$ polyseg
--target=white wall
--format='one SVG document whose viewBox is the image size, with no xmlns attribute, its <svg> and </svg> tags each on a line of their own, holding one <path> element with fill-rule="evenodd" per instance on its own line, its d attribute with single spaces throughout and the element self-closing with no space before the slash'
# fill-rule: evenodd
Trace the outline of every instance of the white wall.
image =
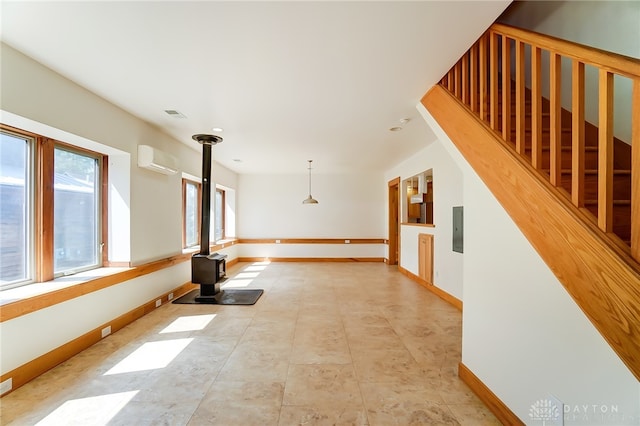
<svg viewBox="0 0 640 426">
<path fill-rule="evenodd" d="M 401 181 L 429 169 L 433 169 L 434 227 L 428 227 L 406 224 L 401 226 L 400 235 L 401 248 L 400 253 L 400 266 L 418 276 L 418 234 L 423 233 L 434 235 L 434 285 L 461 300 L 463 299 L 462 284 L 462 270 L 464 255 L 452 251 L 452 231 L 453 227 L 452 216 L 452 207 L 463 205 L 462 175 L 456 164 L 441 144 L 433 142 L 411 157 L 393 168 L 385 172 L 385 178 L 387 182 L 399 176 Z M 425 140 L 425 144 L 432 142 Z"/>
<path fill-rule="evenodd" d="M 44 135 L 97 150 L 110 156 L 110 204 L 120 207 L 117 213 L 110 212 L 109 219 L 119 222 L 110 225 L 114 239 L 109 249 L 118 253 L 113 261 L 130 261 L 136 265 L 154 259 L 164 258 L 181 253 L 181 175 L 165 176 L 137 167 L 137 144 L 148 144 L 177 156 L 181 171 L 197 176 L 201 174 L 201 154 L 146 123 L 2 43 L 0 67 L 0 98 L 1 120 Z M 1 323 L 1 368 L 4 373 L 37 357 L 189 281 L 191 277 L 189 261 L 175 266 Z M 213 163 L 213 180 L 232 188 L 237 184 L 235 174 Z M 221 251 L 229 255 L 229 261 L 237 256 L 237 248 L 233 246 Z"/>
<path fill-rule="evenodd" d="M 1 374 L 6 373 L 112 320 L 173 289 L 186 281 L 184 277 L 190 275 L 190 262 L 185 262 L 175 266 L 150 274 L 76 298 L 1 323 L 2 348 L 0 358 Z"/>
<path fill-rule="evenodd" d="M 308 195 L 308 174 L 284 175 L 239 175 L 238 182 L 237 205 L 238 209 L 237 232 L 240 238 L 345 238 L 386 238 L 386 209 L 385 198 L 386 184 L 381 173 L 357 174 L 325 174 L 312 172 L 312 195 L 320 204 L 310 205 L 301 203 Z M 278 245 L 244 245 L 240 247 L 240 255 L 248 257 L 384 257 L 384 247 L 380 245 L 373 249 L 367 245 L 354 244 L 348 247 L 337 245 L 327 245 L 320 247 L 314 244 Z M 317 171 L 322 165 L 314 165 Z"/>
<path fill-rule="evenodd" d="M 137 144 L 148 144 L 178 157 L 180 170 L 199 177 L 201 170 L 200 153 L 173 139 L 157 129 L 41 65 L 6 45 L 2 44 L 1 80 L 2 90 L 0 99 L 2 109 L 11 113 L 45 125 L 120 151 L 128 154 L 130 159 L 130 261 L 135 264 L 176 254 L 181 251 L 181 186 L 180 175 L 166 176 L 137 167 Z M 220 168 L 214 164 L 214 171 Z"/>
<path fill-rule="evenodd" d="M 420 112 L 439 138 L 439 144 L 450 153 L 463 175 L 464 219 L 464 235 L 463 292 L 464 296 L 462 362 L 472 371 L 526 424 L 538 424 L 529 415 L 532 404 L 554 395 L 572 411 L 564 424 L 636 424 L 640 419 L 640 384 L 595 329 L 514 223 L 427 111 L 419 105 Z M 597 420 L 601 407 L 618 409 L 614 417 Z M 579 421 L 571 417 L 575 414 L 579 416 Z M 593 403 L 598 407 L 594 414 Z"/>
<path fill-rule="evenodd" d="M 636 1 L 524 1 L 513 3 L 498 20 L 503 23 L 530 30 L 634 58 L 640 58 L 640 2 Z M 631 79 L 616 77 L 614 81 L 614 130 L 616 137 L 631 144 Z M 586 105 L 585 118 L 591 123 L 597 126 L 598 120 L 597 98 L 597 73 L 593 67 L 586 67 Z M 567 59 L 562 66 L 563 107 L 571 110 L 571 64 Z M 548 93 L 548 78 L 543 81 L 544 90 Z M 543 64 L 544 69 L 548 70 L 548 59 Z"/>
</svg>

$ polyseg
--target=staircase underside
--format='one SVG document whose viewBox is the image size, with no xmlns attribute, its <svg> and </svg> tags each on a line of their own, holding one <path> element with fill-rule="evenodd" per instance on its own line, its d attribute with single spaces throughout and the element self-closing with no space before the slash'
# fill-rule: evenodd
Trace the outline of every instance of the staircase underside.
<svg viewBox="0 0 640 426">
<path fill-rule="evenodd" d="M 560 190 L 541 178 L 531 164 L 512 152 L 512 148 L 484 123 L 475 117 L 468 108 L 441 86 L 435 86 L 423 97 L 422 102 L 483 181 L 488 187 L 579 306 L 633 374 L 640 381 L 640 265 L 626 252 L 602 236 L 596 224 L 586 218 Z"/>
</svg>

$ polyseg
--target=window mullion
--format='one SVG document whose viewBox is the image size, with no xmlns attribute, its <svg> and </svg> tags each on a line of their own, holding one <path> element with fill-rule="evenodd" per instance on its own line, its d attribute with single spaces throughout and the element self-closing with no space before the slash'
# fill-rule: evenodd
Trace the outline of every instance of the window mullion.
<svg viewBox="0 0 640 426">
<path fill-rule="evenodd" d="M 35 206 L 35 278 L 38 283 L 54 279 L 54 150 L 55 146 L 53 140 L 38 136 L 36 146 L 36 173 L 34 202 Z"/>
</svg>

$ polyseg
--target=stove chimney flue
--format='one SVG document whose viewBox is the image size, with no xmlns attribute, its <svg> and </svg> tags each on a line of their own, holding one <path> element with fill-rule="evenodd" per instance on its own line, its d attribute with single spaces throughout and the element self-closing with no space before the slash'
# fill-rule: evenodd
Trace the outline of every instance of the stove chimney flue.
<svg viewBox="0 0 640 426">
<path fill-rule="evenodd" d="M 217 283 L 226 276 L 226 255 L 214 254 L 210 254 L 211 184 L 211 168 L 212 154 L 211 150 L 212 146 L 224 141 L 221 137 L 209 134 L 196 134 L 191 137 L 203 146 L 202 161 L 202 192 L 200 234 L 200 252 L 192 255 L 192 282 L 196 284 L 200 284 L 200 296 L 196 297 L 196 301 L 201 301 L 206 303 L 207 299 L 215 297 L 220 291 L 220 285 Z"/>
</svg>

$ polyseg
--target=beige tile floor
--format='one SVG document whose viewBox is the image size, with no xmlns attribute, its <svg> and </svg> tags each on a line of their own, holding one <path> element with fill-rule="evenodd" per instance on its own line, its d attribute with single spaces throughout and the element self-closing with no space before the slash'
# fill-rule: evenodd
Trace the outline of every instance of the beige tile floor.
<svg viewBox="0 0 640 426">
<path fill-rule="evenodd" d="M 461 313 L 400 273 L 395 268 L 375 263 L 242 263 L 229 269 L 227 286 L 265 289 L 265 293 L 255 306 L 231 306 L 166 304 L 0 400 L 2 425 L 296 425 L 492 425 L 500 423 L 456 375 L 461 355 Z"/>
</svg>

